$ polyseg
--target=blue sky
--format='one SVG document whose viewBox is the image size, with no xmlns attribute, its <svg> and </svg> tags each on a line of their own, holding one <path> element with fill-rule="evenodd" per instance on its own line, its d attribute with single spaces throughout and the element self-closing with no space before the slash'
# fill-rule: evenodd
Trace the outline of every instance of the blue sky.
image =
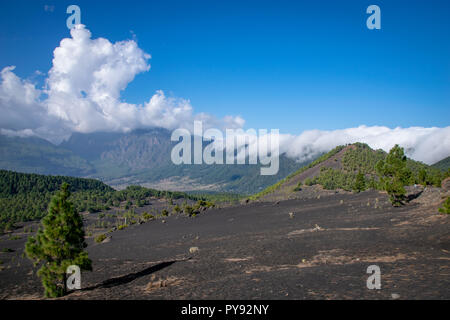
<svg viewBox="0 0 450 320">
<path fill-rule="evenodd" d="M 122 95 L 122 99 L 132 103 L 143 103 L 160 88 L 170 95 L 189 99 L 196 112 L 207 112 L 221 117 L 227 115 L 241 115 L 246 121 L 246 127 L 261 128 L 279 128 L 283 132 L 296 134 L 309 129 L 333 130 L 364 125 L 444 127 L 450 124 L 450 1 L 444 1 L 188 1 L 12 1 L 2 0 L 0 4 L 0 68 L 15 64 L 17 75 L 39 83 L 45 77 L 33 75 L 35 71 L 47 72 L 51 67 L 53 51 L 62 39 L 70 36 L 66 25 L 66 7 L 72 3 L 81 7 L 81 21 L 92 33 L 93 38 L 104 37 L 113 42 L 136 37 L 140 48 L 152 55 L 150 71 L 139 74 Z M 371 4 L 377 4 L 381 9 L 381 30 L 367 30 L 366 25 L 366 8 Z M 45 5 L 55 6 L 53 12 L 44 10 Z"/>
</svg>

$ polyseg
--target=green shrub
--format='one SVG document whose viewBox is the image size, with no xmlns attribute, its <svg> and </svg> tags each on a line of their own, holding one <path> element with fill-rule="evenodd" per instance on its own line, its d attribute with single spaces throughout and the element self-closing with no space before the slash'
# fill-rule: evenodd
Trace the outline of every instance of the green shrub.
<svg viewBox="0 0 450 320">
<path fill-rule="evenodd" d="M 13 222 L 9 221 L 3 224 L 1 230 L 2 228 L 2 232 L 8 232 L 13 231 L 16 227 Z"/>
<path fill-rule="evenodd" d="M 181 211 L 181 209 L 179 205 L 178 204 L 173 207 L 173 211 L 176 213 L 180 213 Z"/>
<path fill-rule="evenodd" d="M 95 242 L 100 243 L 104 241 L 107 237 L 105 234 L 101 234 L 95 238 Z"/>
<path fill-rule="evenodd" d="M 187 216 L 192 216 L 192 215 L 194 212 L 195 211 L 194 208 L 188 205 L 185 205 L 184 208 L 184 210 L 183 210 L 185 214 L 189 215 Z"/>
<path fill-rule="evenodd" d="M 202 207 L 208 208 L 212 208 L 216 206 L 215 205 L 212 201 L 201 200 L 198 200 L 194 207 L 194 209 L 200 209 Z"/>
<path fill-rule="evenodd" d="M 302 190 L 301 186 L 302 188 L 302 182 L 300 181 L 294 189 L 294 190 L 292 191 L 297 192 Z"/>
<path fill-rule="evenodd" d="M 153 215 L 146 212 L 145 211 L 142 215 L 142 219 L 143 217 L 144 221 L 148 221 L 154 219 L 155 217 Z"/>
<path fill-rule="evenodd" d="M 309 178 L 306 178 L 304 183 L 306 184 L 304 185 L 310 186 L 314 185 L 314 183 L 313 179 Z"/>
<path fill-rule="evenodd" d="M 445 214 L 450 214 L 450 197 L 447 197 L 447 198 L 443 204 L 443 207 L 441 208 L 439 208 L 439 212 Z"/>
</svg>

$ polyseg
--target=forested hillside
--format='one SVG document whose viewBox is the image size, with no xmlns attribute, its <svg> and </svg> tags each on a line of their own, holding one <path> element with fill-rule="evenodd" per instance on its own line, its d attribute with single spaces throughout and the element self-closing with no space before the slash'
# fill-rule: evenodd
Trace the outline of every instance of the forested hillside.
<svg viewBox="0 0 450 320">
<path fill-rule="evenodd" d="M 17 195 L 29 193 L 42 193 L 53 192 L 59 189 L 63 182 L 67 182 L 70 186 L 72 192 L 81 191 L 112 191 L 115 190 L 100 181 L 93 179 L 89 179 L 61 176 L 53 176 L 34 174 L 20 173 L 12 171 L 0 170 L 0 195 L 1 197 L 13 195 Z"/>
<path fill-rule="evenodd" d="M 385 159 L 387 154 L 382 150 L 373 150 L 368 145 L 360 143 L 355 143 L 343 153 L 339 168 L 325 167 L 321 168 L 320 174 L 303 182 L 307 185 L 320 184 L 326 189 L 332 190 L 340 188 L 349 191 L 354 190 L 357 176 L 359 172 L 364 175 L 364 184 L 365 188 L 380 189 L 378 174 L 376 170 L 376 166 L 379 161 Z M 407 167 L 411 172 L 409 184 L 418 184 L 440 186 L 443 175 L 440 171 L 423 163 L 407 159 Z"/>
<path fill-rule="evenodd" d="M 257 199 L 269 194 L 286 197 L 291 193 L 300 191 L 303 186 L 321 185 L 324 189 L 331 190 L 342 189 L 348 191 L 356 190 L 361 191 L 367 189 L 383 189 L 380 183 L 379 174 L 376 168 L 378 163 L 386 158 L 387 153 L 382 150 L 373 150 L 366 144 L 360 143 L 356 143 L 345 146 L 339 146 L 319 158 L 307 166 L 300 169 L 289 176 L 250 198 Z M 407 158 L 406 165 L 410 172 L 408 179 L 408 184 L 416 184 L 431 185 L 439 187 L 443 178 L 448 177 L 448 172 L 445 173 L 434 167 Z"/>
<path fill-rule="evenodd" d="M 15 222 L 33 220 L 42 218 L 46 213 L 48 204 L 52 196 L 60 187 L 63 182 L 67 182 L 70 185 L 72 194 L 71 199 L 76 209 L 80 212 L 87 211 L 92 213 L 123 205 L 126 210 L 132 205 L 139 206 L 145 205 L 149 197 L 168 198 L 176 199 L 181 198 L 200 199 L 204 197 L 200 196 L 193 196 L 178 192 L 161 191 L 135 186 L 131 186 L 121 191 L 117 191 L 97 180 L 59 176 L 49 176 L 33 174 L 26 174 L 3 170 L 0 170 L 0 231 L 6 229 L 10 229 Z"/>
<path fill-rule="evenodd" d="M 439 169 L 442 171 L 445 171 L 450 170 L 450 156 L 432 165 L 432 167 Z"/>
</svg>

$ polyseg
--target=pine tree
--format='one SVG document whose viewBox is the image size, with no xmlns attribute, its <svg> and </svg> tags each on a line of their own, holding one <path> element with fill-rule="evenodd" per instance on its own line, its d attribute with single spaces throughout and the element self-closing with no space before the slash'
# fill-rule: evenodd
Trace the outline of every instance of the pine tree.
<svg viewBox="0 0 450 320">
<path fill-rule="evenodd" d="M 35 237 L 29 237 L 25 247 L 25 251 L 29 259 L 33 261 L 35 265 L 42 264 L 37 273 L 41 280 L 45 290 L 45 297 L 58 297 L 66 294 L 66 271 L 68 266 L 72 265 L 76 265 L 82 270 L 92 270 L 92 264 L 87 253 L 84 249 L 87 246 L 84 240 L 84 234 L 82 218 L 74 209 L 73 205 L 68 199 L 70 195 L 68 184 L 63 183 L 60 190 L 52 199 L 49 205 L 48 212 L 41 222 L 42 226 L 39 229 Z"/>
<path fill-rule="evenodd" d="M 406 165 L 407 160 L 403 149 L 396 144 L 390 151 L 384 160 L 379 161 L 376 166 L 377 173 L 379 174 L 383 188 L 389 195 L 391 203 L 395 206 L 398 206 L 403 204 L 406 198 L 406 191 L 404 186 L 407 185 L 411 177 L 411 172 Z"/>
<path fill-rule="evenodd" d="M 366 188 L 366 183 L 364 174 L 360 171 L 359 171 L 356 177 L 356 179 L 353 188 L 354 191 L 359 192 L 364 191 Z"/>
<path fill-rule="evenodd" d="M 419 183 L 425 186 L 429 183 L 427 183 L 427 178 L 428 178 L 426 170 L 423 168 L 419 171 L 418 175 L 418 179 Z"/>
</svg>

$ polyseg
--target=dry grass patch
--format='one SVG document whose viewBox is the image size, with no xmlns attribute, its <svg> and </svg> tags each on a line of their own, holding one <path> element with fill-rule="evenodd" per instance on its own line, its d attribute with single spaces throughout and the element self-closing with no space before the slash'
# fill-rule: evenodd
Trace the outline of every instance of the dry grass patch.
<svg viewBox="0 0 450 320">
<path fill-rule="evenodd" d="M 156 275 L 153 275 L 150 282 L 145 286 L 144 291 L 146 293 L 150 293 L 159 289 L 168 287 L 169 286 L 173 287 L 174 286 L 180 285 L 183 281 L 183 279 L 175 277 L 168 277 L 164 279 L 156 279 Z"/>
<path fill-rule="evenodd" d="M 251 259 L 253 259 L 253 257 L 245 257 L 243 258 L 229 258 L 223 259 L 227 262 L 238 262 L 247 261 Z"/>
</svg>

